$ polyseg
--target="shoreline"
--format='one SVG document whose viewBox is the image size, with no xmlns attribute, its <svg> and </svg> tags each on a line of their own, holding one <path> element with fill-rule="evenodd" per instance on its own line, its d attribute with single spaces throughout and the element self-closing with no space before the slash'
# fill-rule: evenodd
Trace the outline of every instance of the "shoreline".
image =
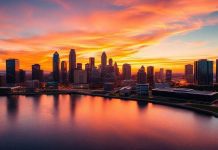
<svg viewBox="0 0 218 150">
<path fill-rule="evenodd" d="M 0 98 L 2 96 L 9 96 L 18 95 L 29 96 L 46 95 L 56 95 L 65 94 L 69 95 L 73 94 L 78 95 L 86 95 L 96 97 L 94 96 L 101 97 L 111 99 L 113 98 L 116 99 L 131 101 L 146 102 L 150 102 L 150 103 L 163 105 L 178 108 L 185 109 L 200 113 L 202 113 L 208 115 L 214 116 L 214 117 L 218 118 L 218 113 L 208 110 L 195 107 L 186 105 L 183 103 L 178 103 L 166 101 L 165 102 L 160 100 L 160 98 L 156 97 L 152 97 L 138 98 L 128 97 L 112 96 L 100 94 L 94 94 L 80 91 L 76 91 L 64 92 L 58 91 L 56 92 L 51 92 L 29 93 L 25 93 L 7 94 L 0 94 Z M 189 103 L 192 104 L 194 103 Z M 199 105 L 201 105 L 200 103 Z"/>
</svg>

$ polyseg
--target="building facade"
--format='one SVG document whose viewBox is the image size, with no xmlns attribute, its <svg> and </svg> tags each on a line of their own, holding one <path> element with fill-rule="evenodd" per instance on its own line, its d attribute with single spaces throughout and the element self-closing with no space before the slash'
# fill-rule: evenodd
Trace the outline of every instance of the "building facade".
<svg viewBox="0 0 218 150">
<path fill-rule="evenodd" d="M 19 60 L 17 59 L 7 59 L 6 62 L 6 80 L 8 84 L 14 84 L 19 82 Z"/>
<path fill-rule="evenodd" d="M 123 80 L 130 80 L 131 78 L 131 65 L 129 64 L 123 64 L 122 71 Z"/>
<path fill-rule="evenodd" d="M 53 81 L 58 82 L 60 81 L 60 68 L 59 70 L 60 66 L 59 68 L 60 64 L 60 60 L 58 52 L 55 52 L 53 55 Z"/>
<path fill-rule="evenodd" d="M 69 82 L 73 83 L 74 81 L 73 82 L 74 78 L 73 75 L 74 77 L 74 71 L 76 68 L 76 54 L 75 49 L 71 49 L 70 51 L 69 58 Z"/>
</svg>

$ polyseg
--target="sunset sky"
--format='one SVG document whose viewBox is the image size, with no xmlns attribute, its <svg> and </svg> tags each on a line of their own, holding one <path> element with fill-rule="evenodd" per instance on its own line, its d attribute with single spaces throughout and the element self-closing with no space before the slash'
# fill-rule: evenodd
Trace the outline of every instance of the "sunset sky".
<svg viewBox="0 0 218 150">
<path fill-rule="evenodd" d="M 98 65 L 101 53 L 106 50 L 107 55 L 117 61 L 119 66 L 125 63 L 130 63 L 135 71 L 142 65 L 146 66 L 153 65 L 157 70 L 161 67 L 172 69 L 176 72 L 182 72 L 185 64 L 190 63 L 197 59 L 206 58 L 213 60 L 218 57 L 218 0 L 0 0 L 0 70 L 5 70 L 5 59 L 10 58 L 16 58 L 20 60 L 20 68 L 30 70 L 32 64 L 37 63 L 41 64 L 42 68 L 47 71 L 51 71 L 52 63 L 52 54 L 57 50 L 61 56 L 61 60 L 68 60 L 69 49 L 73 48 L 76 49 L 77 57 L 77 62 L 87 63 L 89 57 L 94 56 Z"/>
</svg>

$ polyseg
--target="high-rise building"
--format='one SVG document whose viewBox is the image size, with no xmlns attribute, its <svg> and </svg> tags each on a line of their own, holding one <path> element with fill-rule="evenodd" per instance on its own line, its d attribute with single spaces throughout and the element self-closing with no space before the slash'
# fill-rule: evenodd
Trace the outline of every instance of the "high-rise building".
<svg viewBox="0 0 218 150">
<path fill-rule="evenodd" d="M 213 61 L 209 61 L 206 59 L 200 59 L 202 60 L 195 61 L 194 74 L 194 80 L 195 84 L 200 85 L 212 85 L 213 83 Z"/>
<path fill-rule="evenodd" d="M 188 83 L 193 83 L 193 79 L 194 81 L 193 77 L 194 79 L 193 72 L 193 65 L 189 64 L 185 65 L 185 78 Z"/>
<path fill-rule="evenodd" d="M 61 79 L 62 83 L 67 83 L 67 62 L 66 61 L 62 61 L 61 64 Z"/>
<path fill-rule="evenodd" d="M 73 78 L 74 74 L 74 70 L 76 69 L 76 54 L 74 49 L 72 49 L 70 50 L 69 59 L 69 82 L 73 83 L 74 77 Z"/>
<path fill-rule="evenodd" d="M 166 73 L 165 78 L 166 82 L 171 82 L 172 80 L 172 70 L 168 70 L 170 69 L 166 70 Z"/>
<path fill-rule="evenodd" d="M 101 67 L 104 68 L 106 67 L 107 63 L 107 56 L 105 52 L 103 52 L 101 58 Z"/>
<path fill-rule="evenodd" d="M 109 66 L 113 66 L 113 59 L 111 57 L 109 60 Z"/>
<path fill-rule="evenodd" d="M 77 84 L 86 84 L 87 82 L 87 72 L 84 70 L 75 70 L 74 73 L 74 83 Z"/>
<path fill-rule="evenodd" d="M 160 82 L 164 82 L 164 68 L 160 68 L 159 75 Z"/>
<path fill-rule="evenodd" d="M 77 63 L 77 65 L 76 69 L 78 70 L 82 70 L 82 63 Z"/>
<path fill-rule="evenodd" d="M 147 69 L 147 82 L 148 82 L 150 87 L 153 87 L 154 85 L 154 67 L 152 66 L 148 66 Z"/>
<path fill-rule="evenodd" d="M 14 84 L 19 82 L 19 60 L 17 59 L 7 59 L 6 62 L 6 80 L 8 84 Z"/>
<path fill-rule="evenodd" d="M 26 79 L 26 71 L 25 71 L 22 69 L 20 69 L 19 72 L 19 81 L 20 83 L 24 83 Z"/>
<path fill-rule="evenodd" d="M 122 75 L 124 80 L 130 80 L 131 78 L 131 65 L 129 64 L 123 64 L 122 71 Z"/>
<path fill-rule="evenodd" d="M 60 77 L 59 73 L 60 75 L 60 68 L 59 70 L 60 62 L 59 56 L 58 52 L 55 52 L 53 55 L 53 79 L 55 82 L 59 82 L 60 80 L 59 75 Z"/>
<path fill-rule="evenodd" d="M 35 64 L 33 65 L 32 66 L 32 80 L 39 80 L 40 82 L 41 78 L 41 74 L 40 65 L 39 64 Z"/>
<path fill-rule="evenodd" d="M 144 66 L 140 66 L 142 67 L 138 70 L 137 75 L 137 83 L 141 84 L 145 84 L 146 82 L 146 76 L 145 67 Z"/>
<path fill-rule="evenodd" d="M 90 69 L 93 69 L 95 66 L 95 58 L 94 57 L 90 57 L 89 60 Z"/>
<path fill-rule="evenodd" d="M 216 61 L 216 83 L 218 83 L 218 58 Z"/>
<path fill-rule="evenodd" d="M 114 64 L 114 71 L 116 76 L 118 77 L 120 73 L 119 74 L 119 69 L 116 61 Z"/>
<path fill-rule="evenodd" d="M 7 85 L 6 84 L 5 80 L 5 76 L 1 74 L 0 75 L 0 87 Z"/>
</svg>

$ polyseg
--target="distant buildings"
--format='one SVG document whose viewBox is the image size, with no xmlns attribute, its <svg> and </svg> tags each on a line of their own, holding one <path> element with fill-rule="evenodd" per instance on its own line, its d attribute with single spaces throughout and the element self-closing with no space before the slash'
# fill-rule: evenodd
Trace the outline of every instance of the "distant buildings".
<svg viewBox="0 0 218 150">
<path fill-rule="evenodd" d="M 185 78 L 188 83 L 193 83 L 194 78 L 193 73 L 193 65 L 189 64 L 188 64 L 186 65 L 185 66 Z"/>
<path fill-rule="evenodd" d="M 124 80 L 130 80 L 131 78 L 131 65 L 129 64 L 123 64 L 122 71 L 122 75 Z"/>
<path fill-rule="evenodd" d="M 113 66 L 113 59 L 111 57 L 109 60 L 109 66 Z"/>
<path fill-rule="evenodd" d="M 87 82 L 87 72 L 84 70 L 74 70 L 74 84 L 86 84 Z"/>
<path fill-rule="evenodd" d="M 213 83 L 213 61 L 209 61 L 206 59 L 200 59 L 202 60 L 195 61 L 194 79 L 195 84 L 200 85 L 212 85 Z"/>
<path fill-rule="evenodd" d="M 67 62 L 66 61 L 62 61 L 61 64 L 61 82 L 63 83 L 67 83 L 68 79 L 67 78 Z"/>
<path fill-rule="evenodd" d="M 19 81 L 20 83 L 24 83 L 26 80 L 26 71 L 25 71 L 22 69 L 20 69 L 19 72 Z"/>
<path fill-rule="evenodd" d="M 69 58 L 69 82 L 72 83 L 74 82 L 74 76 L 73 78 L 74 74 L 74 70 L 76 69 L 76 56 L 75 49 L 71 49 L 70 51 Z"/>
<path fill-rule="evenodd" d="M 35 64 L 33 65 L 32 66 L 32 80 L 44 81 L 43 80 L 43 70 L 40 69 L 40 65 L 39 64 Z"/>
<path fill-rule="evenodd" d="M 19 60 L 17 59 L 7 59 L 6 62 L 6 80 L 8 84 L 14 84 L 19 82 Z"/>
<path fill-rule="evenodd" d="M 172 80 L 172 70 L 166 70 L 166 73 L 165 78 L 166 82 L 171 82 Z"/>
<path fill-rule="evenodd" d="M 60 74 L 59 76 L 60 72 L 60 68 L 59 70 L 60 62 L 60 60 L 58 52 L 55 52 L 53 55 L 53 79 L 55 82 L 59 82 L 60 80 L 60 76 L 59 78 Z"/>
<path fill-rule="evenodd" d="M 138 70 L 137 75 L 137 83 L 141 84 L 145 84 L 146 82 L 146 76 L 145 67 L 144 66 L 140 66 L 142 67 Z"/>
<path fill-rule="evenodd" d="M 82 70 L 82 63 L 77 63 L 76 71 L 77 70 Z"/>
<path fill-rule="evenodd" d="M 107 56 L 105 52 L 103 52 L 101 58 L 101 67 L 104 68 L 106 67 L 107 63 Z"/>
<path fill-rule="evenodd" d="M 90 69 L 93 69 L 95 66 L 95 58 L 94 57 L 90 57 L 89 59 L 89 63 L 90 67 L 89 65 Z"/>
<path fill-rule="evenodd" d="M 6 84 L 5 80 L 5 76 L 1 74 L 0 75 L 0 87 L 7 85 Z"/>
<path fill-rule="evenodd" d="M 119 71 L 119 69 L 116 61 L 114 64 L 114 71 L 117 78 L 120 74 Z"/>
<path fill-rule="evenodd" d="M 154 67 L 152 66 L 148 66 L 147 69 L 147 83 L 149 83 L 149 86 L 152 87 L 154 86 Z"/>
</svg>

